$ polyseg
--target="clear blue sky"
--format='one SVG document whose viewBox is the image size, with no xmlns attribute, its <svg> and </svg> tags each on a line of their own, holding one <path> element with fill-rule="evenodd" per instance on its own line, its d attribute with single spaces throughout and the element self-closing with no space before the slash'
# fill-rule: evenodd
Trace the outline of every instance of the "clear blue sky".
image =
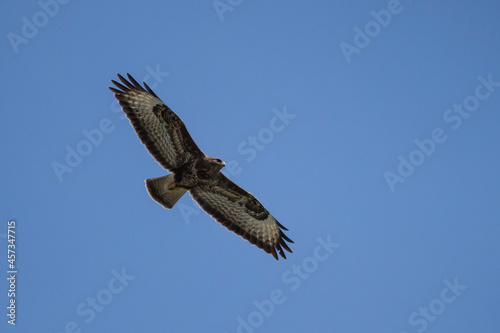
<svg viewBox="0 0 500 333">
<path fill-rule="evenodd" d="M 0 296 L 0 331 L 5 332 L 347 332 L 499 332 L 500 288 L 499 138 L 500 110 L 500 3 L 496 1 L 286 1 L 124 1 L 43 1 L 1 3 L 2 103 L 1 137 Z M 118 72 L 143 80 L 181 117 L 203 152 L 233 164 L 224 170 L 229 177 L 256 196 L 289 231 L 294 253 L 279 262 L 221 226 L 196 206 L 188 194 L 169 212 L 149 198 L 143 180 L 167 174 L 145 150 L 107 88 Z M 7 323 L 7 222 L 16 220 L 16 328 Z"/>
</svg>

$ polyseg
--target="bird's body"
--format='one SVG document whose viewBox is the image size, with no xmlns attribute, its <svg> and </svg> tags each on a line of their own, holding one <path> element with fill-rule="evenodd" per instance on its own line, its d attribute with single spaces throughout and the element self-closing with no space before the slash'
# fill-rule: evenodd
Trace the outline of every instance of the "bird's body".
<svg viewBox="0 0 500 333">
<path fill-rule="evenodd" d="M 220 159 L 207 156 L 195 144 L 181 119 L 157 97 L 155 93 L 144 83 L 145 89 L 129 75 L 127 80 L 118 74 L 121 83 L 111 80 L 118 89 L 110 87 L 130 121 L 141 141 L 156 160 L 171 173 L 165 176 L 146 180 L 146 187 L 151 197 L 165 208 L 171 209 L 187 190 L 197 203 L 209 214 L 228 229 L 234 232 L 278 259 L 277 252 L 286 259 L 283 249 L 292 252 L 284 240 L 294 243 L 281 230 L 288 230 L 278 222 L 274 218 L 254 196 L 231 181 L 220 171 L 226 164 Z"/>
</svg>

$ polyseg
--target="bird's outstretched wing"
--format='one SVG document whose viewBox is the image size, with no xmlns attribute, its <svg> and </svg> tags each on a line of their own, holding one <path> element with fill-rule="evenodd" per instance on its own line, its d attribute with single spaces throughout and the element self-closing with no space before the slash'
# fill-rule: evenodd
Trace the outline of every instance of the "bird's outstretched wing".
<svg viewBox="0 0 500 333">
<path fill-rule="evenodd" d="M 224 226 L 265 251 L 273 255 L 278 261 L 277 250 L 282 257 L 286 259 L 283 249 L 292 252 L 284 240 L 293 243 L 293 241 L 284 234 L 283 230 L 288 230 L 277 221 L 254 196 L 237 185 L 220 172 L 218 178 L 211 182 L 200 184 L 189 191 L 196 202 L 209 214 Z"/>
<path fill-rule="evenodd" d="M 185 164 L 188 160 L 194 156 L 203 156 L 204 154 L 197 146 L 187 130 L 183 122 L 166 104 L 162 102 L 145 82 L 143 82 L 145 89 L 129 74 L 127 74 L 129 81 L 117 73 L 119 79 L 122 83 L 111 80 L 118 89 L 112 87 L 108 87 L 115 95 L 135 130 L 139 138 L 153 157 L 166 169 L 172 172 L 179 167 Z"/>
</svg>

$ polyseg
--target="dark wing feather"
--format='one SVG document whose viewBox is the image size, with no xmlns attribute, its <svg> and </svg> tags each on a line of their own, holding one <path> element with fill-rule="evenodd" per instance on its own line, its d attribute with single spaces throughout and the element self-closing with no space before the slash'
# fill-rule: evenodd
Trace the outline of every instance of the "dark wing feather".
<svg viewBox="0 0 500 333">
<path fill-rule="evenodd" d="M 118 89 L 112 87 L 108 87 L 114 94 L 141 141 L 153 157 L 166 169 L 172 172 L 176 169 L 183 165 L 194 156 L 204 156 L 203 152 L 199 149 L 190 135 L 181 119 L 166 105 L 162 102 L 144 81 L 144 89 L 131 75 L 127 74 L 129 81 L 117 73 L 121 83 L 111 80 Z"/>
<path fill-rule="evenodd" d="M 258 247 L 271 254 L 278 261 L 277 250 L 282 257 L 286 259 L 283 249 L 292 252 L 284 240 L 293 243 L 284 233 L 283 230 L 288 230 L 278 222 L 253 195 L 241 188 L 221 173 L 220 172 L 218 178 L 211 182 L 200 184 L 189 191 L 196 202 L 209 214 L 229 230 L 234 232 Z"/>
</svg>

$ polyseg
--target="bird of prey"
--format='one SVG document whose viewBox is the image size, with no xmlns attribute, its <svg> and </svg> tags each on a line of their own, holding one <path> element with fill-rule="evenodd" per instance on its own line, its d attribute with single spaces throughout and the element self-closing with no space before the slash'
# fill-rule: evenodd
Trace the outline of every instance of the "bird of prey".
<svg viewBox="0 0 500 333">
<path fill-rule="evenodd" d="M 221 159 L 207 156 L 197 146 L 187 130 L 183 122 L 152 90 L 144 81 L 144 88 L 129 74 L 127 79 L 117 73 L 120 82 L 110 80 L 116 87 L 109 87 L 118 101 L 142 143 L 161 166 L 172 173 L 165 176 L 145 180 L 147 191 L 154 200 L 167 209 L 171 209 L 187 190 L 201 208 L 229 230 L 234 232 L 271 255 L 278 261 L 277 252 L 286 260 L 284 249 L 292 253 L 285 241 L 293 243 L 283 232 L 286 228 L 278 222 L 254 196 L 237 185 L 225 176 L 220 170 L 226 165 Z"/>
</svg>

